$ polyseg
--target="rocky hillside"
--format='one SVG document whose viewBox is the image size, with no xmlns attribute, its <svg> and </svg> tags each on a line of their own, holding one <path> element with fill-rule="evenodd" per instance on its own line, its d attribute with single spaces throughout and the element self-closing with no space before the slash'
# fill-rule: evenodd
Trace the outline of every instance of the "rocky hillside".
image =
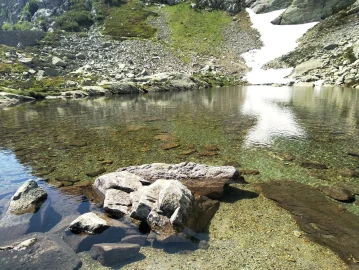
<svg viewBox="0 0 359 270">
<path fill-rule="evenodd" d="M 294 51 L 268 64 L 268 67 L 297 67 L 292 81 L 312 82 L 322 80 L 327 84 L 343 84 L 354 87 L 358 85 L 358 21 L 359 1 L 351 0 L 302 1 L 294 0 L 232 0 L 218 1 L 198 0 L 192 3 L 173 0 L 168 0 L 157 3 L 135 0 L 124 2 L 115 0 L 4 0 L 0 7 L 2 28 L 0 32 L 0 43 L 15 46 L 14 37 L 11 44 L 5 42 L 11 36 L 16 37 L 17 48 L 4 46 L 0 46 L 0 92 L 6 92 L 38 98 L 48 97 L 81 96 L 97 93 L 108 93 L 113 84 L 120 83 L 133 84 L 138 91 L 166 90 L 216 85 L 244 84 L 242 78 L 248 70 L 241 56 L 242 53 L 258 48 L 262 45 L 257 32 L 253 29 L 248 15 L 244 8 L 249 7 L 258 13 L 282 9 L 286 10 L 272 23 L 283 24 L 303 23 L 321 20 L 319 24 L 306 34 L 299 47 Z M 46 36 L 35 46 L 24 46 L 30 43 L 21 36 L 34 37 L 38 35 L 27 30 L 36 30 Z M 173 78 L 182 78 L 172 85 Z M 88 87 L 100 87 L 89 90 Z"/>
<path fill-rule="evenodd" d="M 269 63 L 267 67 L 281 68 L 282 67 L 296 67 L 291 76 L 295 80 L 312 84 L 316 82 L 326 85 L 344 85 L 359 88 L 359 0 L 356 3 L 347 9 L 327 18 L 320 22 L 306 33 L 300 40 L 299 46 L 293 51 Z"/>
</svg>

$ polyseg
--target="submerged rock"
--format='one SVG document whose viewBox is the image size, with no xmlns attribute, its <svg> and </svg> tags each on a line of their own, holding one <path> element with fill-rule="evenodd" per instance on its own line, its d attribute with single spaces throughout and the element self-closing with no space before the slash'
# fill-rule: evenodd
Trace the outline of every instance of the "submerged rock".
<svg viewBox="0 0 359 270">
<path fill-rule="evenodd" d="M 106 217 L 106 215 L 98 213 L 102 220 L 106 220 L 107 229 L 97 234 L 89 234 L 85 233 L 79 234 L 74 234 L 70 231 L 65 231 L 62 235 L 65 242 L 76 252 L 87 251 L 91 249 L 92 245 L 102 243 L 119 243 L 124 237 L 132 235 L 140 235 L 138 229 L 130 221 L 125 219 L 117 220 Z"/>
<path fill-rule="evenodd" d="M 300 165 L 305 168 L 312 169 L 316 169 L 320 170 L 327 169 L 327 166 L 326 165 L 314 162 L 302 162 Z"/>
<path fill-rule="evenodd" d="M 138 255 L 140 250 L 140 246 L 136 244 L 126 243 L 103 243 L 101 244 L 97 244 L 93 245 L 90 251 L 91 257 L 98 260 L 102 265 L 107 266 L 111 266 L 134 257 Z"/>
<path fill-rule="evenodd" d="M 339 204 L 330 200 L 322 192 L 315 188 L 300 183 L 287 181 L 277 181 L 273 182 L 258 184 L 267 198 L 274 200 L 277 204 L 290 212 L 297 222 L 301 230 L 305 232 L 307 238 L 320 244 L 328 247 L 338 254 L 346 263 L 353 267 L 356 267 L 356 263 L 359 259 L 359 217 L 349 212 Z"/>
<path fill-rule="evenodd" d="M 34 213 L 38 211 L 42 204 L 47 198 L 47 193 L 40 187 L 38 185 L 34 180 L 28 180 L 19 188 L 11 199 L 9 204 L 8 212 L 14 214 Z"/>
<path fill-rule="evenodd" d="M 348 190 L 344 188 L 336 186 L 319 186 L 318 189 L 326 195 L 329 196 L 329 197 L 339 201 L 345 201 L 343 202 L 349 201 L 353 201 L 355 198 L 354 194 Z"/>
<path fill-rule="evenodd" d="M 61 240 L 60 236 L 49 234 L 37 233 L 17 239 L 13 239 L 13 242 L 7 245 L 18 247 L 22 244 L 22 248 L 5 250 L 0 250 L 1 264 L 1 270 L 27 269 L 31 270 L 44 269 L 79 269 L 82 264 L 80 260 L 72 249 Z M 16 245 L 12 244 L 15 242 L 21 242 L 21 244 Z"/>
</svg>

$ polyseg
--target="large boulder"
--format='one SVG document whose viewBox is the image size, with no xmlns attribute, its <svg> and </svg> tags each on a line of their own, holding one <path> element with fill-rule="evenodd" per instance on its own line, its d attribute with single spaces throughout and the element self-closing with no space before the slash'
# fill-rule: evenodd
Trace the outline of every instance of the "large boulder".
<svg viewBox="0 0 359 270">
<path fill-rule="evenodd" d="M 290 76 L 290 77 L 294 78 L 298 76 L 301 76 L 312 70 L 319 68 L 323 65 L 323 60 L 321 59 L 311 59 L 296 66 L 292 72 Z"/>
<path fill-rule="evenodd" d="M 193 196 L 188 188 L 176 180 L 164 180 L 160 179 L 149 186 L 146 186 L 131 194 L 133 201 L 130 216 L 141 221 L 146 221 L 151 227 L 166 227 L 169 223 L 176 228 L 183 228 L 189 216 L 192 206 L 193 200 Z"/>
<path fill-rule="evenodd" d="M 108 87 L 109 91 L 113 94 L 137 94 L 142 92 L 135 84 L 127 82 L 125 83 L 123 82 L 119 82 L 121 83 L 116 83 L 112 84 Z"/>
<path fill-rule="evenodd" d="M 357 0 L 327 0 L 323 1 L 311 0 L 293 0 L 292 4 L 278 17 L 271 23 L 276 24 L 286 25 L 291 24 L 300 24 L 319 21 L 328 17 L 348 7 L 353 4 Z"/>
<path fill-rule="evenodd" d="M 245 0 L 245 4 L 246 6 L 251 8 L 255 13 L 264 13 L 282 9 L 284 9 L 290 6 L 293 1 L 294 0 Z"/>
<path fill-rule="evenodd" d="M 97 178 L 94 183 L 94 187 L 95 187 L 104 195 L 105 195 L 107 190 L 110 189 L 116 189 L 121 190 L 125 192 L 132 192 L 137 190 L 142 187 L 142 185 L 141 181 L 145 181 L 142 177 L 138 176 L 127 171 L 122 171 L 120 172 L 115 172 L 103 175 Z"/>
<path fill-rule="evenodd" d="M 27 213 L 34 213 L 38 211 L 42 204 L 47 198 L 47 193 L 40 187 L 38 185 L 34 180 L 28 180 L 19 188 L 13 196 L 10 201 L 10 206 L 9 204 L 8 212 L 17 215 Z"/>
<path fill-rule="evenodd" d="M 235 167 L 229 166 L 210 166 L 202 164 L 198 164 L 191 162 L 188 163 L 185 162 L 177 164 L 171 164 L 159 163 L 147 164 L 139 166 L 133 166 L 121 168 L 117 172 L 123 172 L 125 171 L 130 172 L 147 180 L 153 183 L 155 181 L 159 179 L 169 179 L 178 180 L 183 184 L 189 188 L 194 195 L 202 196 L 203 195 L 213 199 L 219 199 L 223 194 L 224 190 L 224 186 L 232 182 L 238 182 L 242 181 L 238 171 Z"/>
</svg>

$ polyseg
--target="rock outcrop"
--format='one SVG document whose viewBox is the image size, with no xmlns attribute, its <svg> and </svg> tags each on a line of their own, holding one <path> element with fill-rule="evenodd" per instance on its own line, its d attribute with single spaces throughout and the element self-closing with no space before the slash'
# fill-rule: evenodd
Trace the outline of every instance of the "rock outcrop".
<svg viewBox="0 0 359 270">
<path fill-rule="evenodd" d="M 184 162 L 177 164 L 171 164 L 159 163 L 147 164 L 139 166 L 132 166 L 118 169 L 118 172 L 127 171 L 139 176 L 153 183 L 155 181 L 159 179 L 172 179 L 181 181 L 184 185 L 188 187 L 195 196 L 206 196 L 213 199 L 219 199 L 223 194 L 224 186 L 232 182 L 243 182 L 238 172 L 234 167 L 228 166 L 211 166 L 189 162 L 189 163 Z"/>
<path fill-rule="evenodd" d="M 13 196 L 10 201 L 10 206 L 9 204 L 8 212 L 17 215 L 27 213 L 35 213 L 40 208 L 42 204 L 47 198 L 47 193 L 40 187 L 38 185 L 34 180 L 28 180 L 19 188 Z"/>
<path fill-rule="evenodd" d="M 356 0 L 327 0 L 323 1 L 309 0 L 293 0 L 290 6 L 278 17 L 272 22 L 275 24 L 285 25 L 290 24 L 300 24 L 319 21 L 328 17 L 348 7 L 353 4 Z"/>
<path fill-rule="evenodd" d="M 192 209 L 193 196 L 187 187 L 186 187 L 177 180 L 161 180 L 161 179 L 148 186 L 143 187 L 134 193 L 131 193 L 132 201 L 131 217 L 145 222 L 153 228 L 165 228 L 171 224 L 175 229 L 183 229 Z"/>
<path fill-rule="evenodd" d="M 273 11 L 287 8 L 288 7 L 292 4 L 293 0 L 245 0 L 244 2 L 246 7 L 250 7 L 255 13 L 264 13 Z"/>
<path fill-rule="evenodd" d="M 240 0 L 226 0 L 222 1 L 214 0 L 216 1 L 206 0 L 196 0 L 196 5 L 201 8 L 204 9 L 219 9 L 224 10 L 231 13 L 237 13 L 241 10 L 242 6 L 242 1 Z"/>
</svg>

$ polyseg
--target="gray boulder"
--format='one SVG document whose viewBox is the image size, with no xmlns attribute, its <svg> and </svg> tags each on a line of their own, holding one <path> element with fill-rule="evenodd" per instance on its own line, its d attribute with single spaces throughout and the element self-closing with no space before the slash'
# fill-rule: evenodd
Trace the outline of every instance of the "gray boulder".
<svg viewBox="0 0 359 270">
<path fill-rule="evenodd" d="M 245 0 L 245 6 L 250 7 L 254 12 L 258 14 L 260 13 L 264 13 L 282 9 L 284 9 L 290 6 L 293 1 L 294 0 Z"/>
<path fill-rule="evenodd" d="M 131 83 L 115 83 L 113 84 L 112 84 L 108 87 L 110 92 L 113 94 L 133 94 L 142 92 L 135 84 Z"/>
<path fill-rule="evenodd" d="M 34 180 L 28 180 L 19 188 L 11 199 L 8 211 L 10 213 L 18 215 L 26 213 L 34 213 L 38 211 L 42 204 L 47 198 L 47 193 L 40 187 L 38 185 Z"/>
<path fill-rule="evenodd" d="M 138 255 L 140 250 L 140 246 L 136 244 L 122 243 L 103 243 L 101 244 L 97 244 L 93 245 L 90 251 L 91 257 L 98 260 L 102 265 L 107 266 L 111 266 L 134 257 Z"/>
<path fill-rule="evenodd" d="M 294 77 L 301 76 L 307 73 L 308 71 L 319 68 L 323 65 L 323 60 L 321 59 L 312 59 L 310 60 L 309 60 L 296 66 L 290 76 L 294 78 Z"/>
<path fill-rule="evenodd" d="M 67 66 L 66 62 L 58 57 L 54 56 L 52 59 L 52 64 L 56 66 L 65 67 Z"/>
<path fill-rule="evenodd" d="M 103 209 L 109 214 L 114 217 L 121 217 L 127 214 L 128 214 L 128 208 L 132 203 L 131 199 L 129 194 L 121 190 L 113 189 L 109 189 L 106 191 Z"/>
<path fill-rule="evenodd" d="M 93 234 L 97 234 L 101 233 L 106 230 L 109 226 L 105 220 L 97 215 L 96 213 L 91 212 L 82 215 L 76 219 L 71 223 L 69 227 L 70 231 L 76 234 L 82 233 Z"/>
<path fill-rule="evenodd" d="M 121 190 L 125 192 L 132 192 L 137 190 L 142 187 L 142 181 L 147 182 L 140 176 L 139 176 L 127 171 L 121 171 L 119 172 L 115 172 L 106 174 L 101 176 L 96 179 L 94 183 L 94 187 L 98 189 L 103 195 L 105 195 L 107 190 L 110 189 L 116 189 Z"/>
<path fill-rule="evenodd" d="M 242 6 L 241 3 L 243 3 L 239 0 L 223 0 L 225 1 L 217 0 L 197 0 L 196 3 L 197 6 L 204 9 L 207 8 L 215 9 L 219 9 L 224 10 L 231 13 L 237 13 L 241 10 Z"/>
<path fill-rule="evenodd" d="M 102 87 L 98 86 L 84 86 L 83 85 L 82 90 L 85 92 L 90 96 L 100 96 L 105 95 L 107 91 Z"/>
<path fill-rule="evenodd" d="M 356 0 L 327 0 L 323 1 L 311 0 L 293 0 L 292 4 L 277 18 L 271 23 L 276 24 L 286 25 L 291 24 L 300 24 L 319 21 L 328 17 L 352 5 Z"/>
<path fill-rule="evenodd" d="M 146 164 L 139 166 L 133 166 L 121 168 L 117 172 L 127 171 L 137 175 L 153 183 L 155 181 L 159 179 L 169 179 L 178 180 L 187 187 L 194 194 L 200 196 L 206 196 L 212 199 L 219 199 L 223 194 L 224 190 L 224 186 L 234 182 L 240 182 L 244 183 L 243 179 L 241 178 L 237 169 L 231 166 L 211 166 L 190 162 L 188 163 L 185 162 L 177 164 L 170 164 L 160 163 Z"/>
<path fill-rule="evenodd" d="M 146 186 L 131 194 L 133 200 L 131 212 L 131 217 L 139 220 L 146 221 L 149 225 L 162 227 L 166 225 L 170 222 L 174 227 L 183 227 L 189 216 L 192 207 L 193 197 L 189 189 L 177 180 L 165 180 L 161 179 L 148 186 Z"/>
</svg>

